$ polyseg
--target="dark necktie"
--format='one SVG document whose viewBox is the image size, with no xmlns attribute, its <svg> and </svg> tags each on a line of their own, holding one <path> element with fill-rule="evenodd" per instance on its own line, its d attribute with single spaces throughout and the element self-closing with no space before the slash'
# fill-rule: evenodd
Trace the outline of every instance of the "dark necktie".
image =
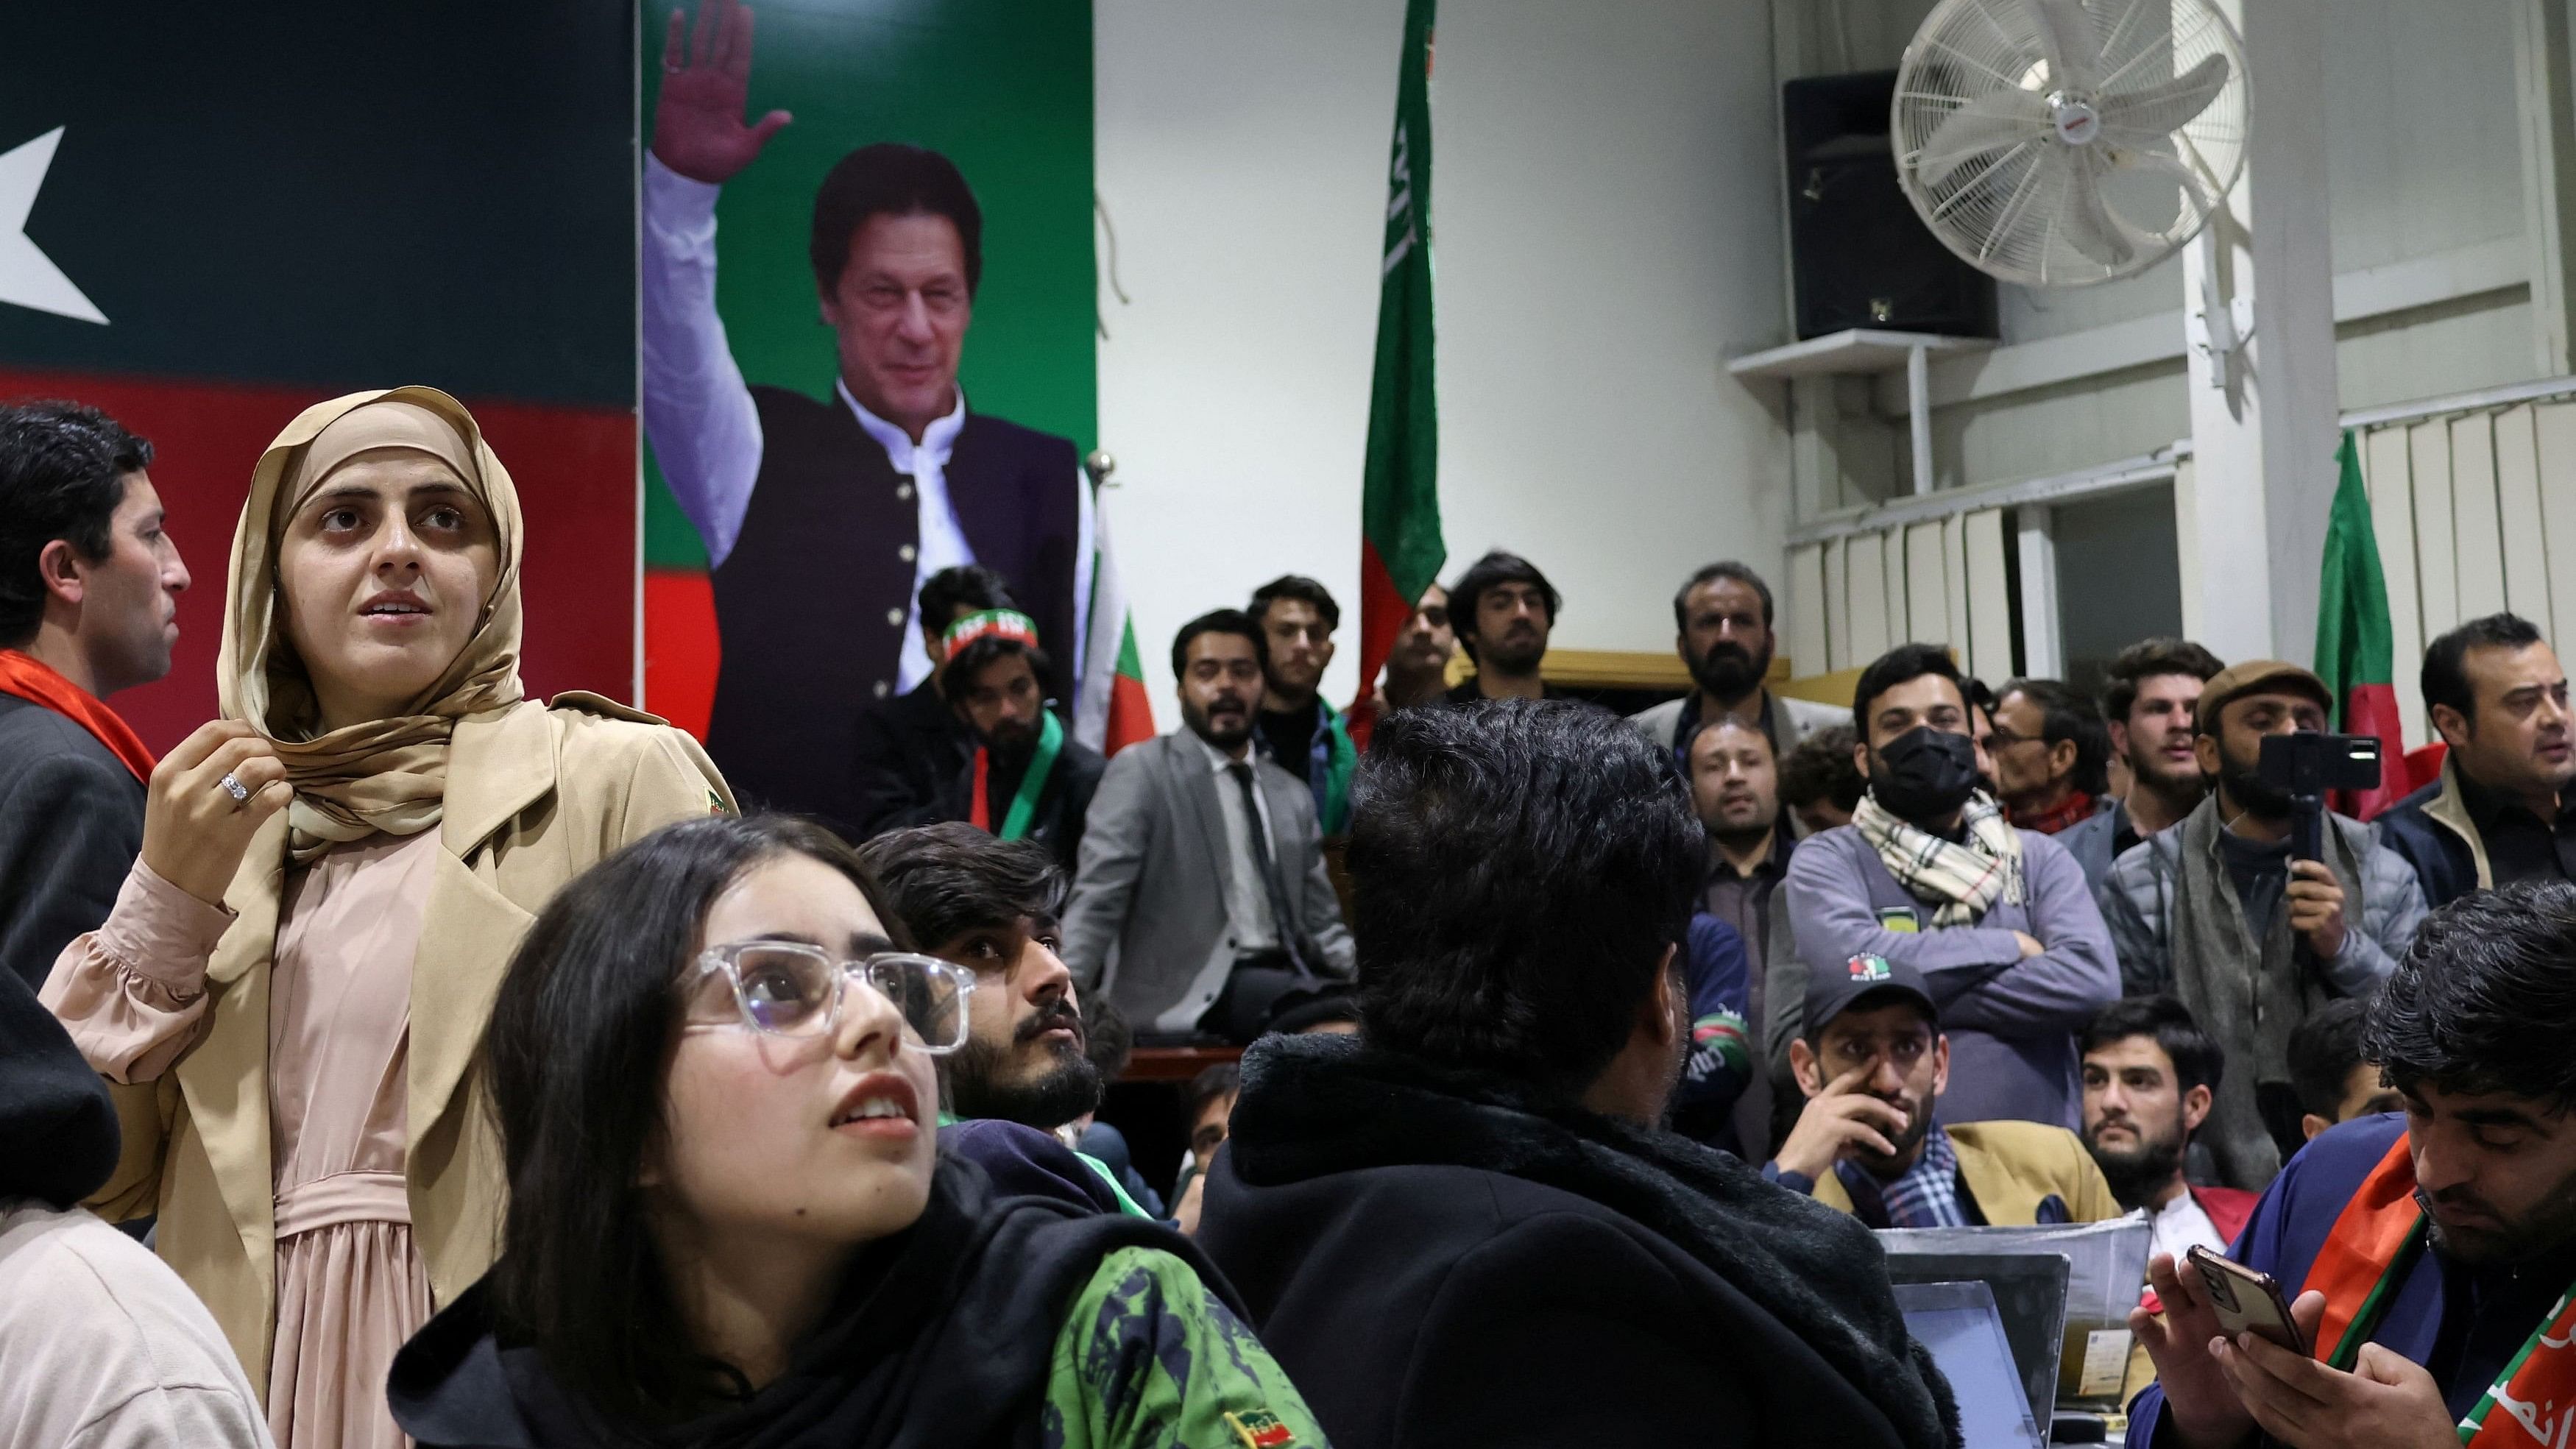
<svg viewBox="0 0 2576 1449">
<path fill-rule="evenodd" d="M 1296 971 L 1302 976 L 1310 971 L 1299 943 L 1294 917 L 1288 908 L 1287 896 L 1256 799 L 1254 772 L 1250 762 L 1236 761 L 1226 766 L 1241 791 L 1243 812 L 1275 928 L 1275 932 Z"/>
</svg>

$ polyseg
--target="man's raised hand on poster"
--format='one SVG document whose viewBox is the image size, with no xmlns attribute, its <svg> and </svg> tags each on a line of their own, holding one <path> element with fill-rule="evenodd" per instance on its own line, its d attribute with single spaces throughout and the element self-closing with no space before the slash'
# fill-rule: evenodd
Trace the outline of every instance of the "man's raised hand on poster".
<svg viewBox="0 0 2576 1449">
<path fill-rule="evenodd" d="M 769 138 L 793 119 L 785 110 L 772 110 L 751 125 L 744 122 L 753 36 L 753 14 L 740 0 L 702 0 L 693 34 L 689 34 L 684 11 L 675 8 L 670 15 L 651 145 L 652 154 L 674 173 L 707 184 L 722 184 L 754 161 Z"/>
</svg>

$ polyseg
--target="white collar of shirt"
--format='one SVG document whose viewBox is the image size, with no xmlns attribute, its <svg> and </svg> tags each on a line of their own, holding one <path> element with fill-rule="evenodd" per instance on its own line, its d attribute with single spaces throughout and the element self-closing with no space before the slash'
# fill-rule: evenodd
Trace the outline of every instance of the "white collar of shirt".
<svg viewBox="0 0 2576 1449">
<path fill-rule="evenodd" d="M 943 468 L 967 415 L 962 386 L 956 389 L 956 403 L 948 414 L 928 424 L 917 447 L 903 428 L 874 414 L 854 397 L 843 380 L 836 380 L 836 391 L 865 431 L 885 449 L 896 472 L 909 475 L 917 472 L 923 461 Z"/>
<path fill-rule="evenodd" d="M 1188 730 L 1185 725 L 1183 733 L 1202 750 L 1209 760 L 1212 773 L 1225 774 L 1235 763 L 1250 765 L 1255 758 L 1248 744 L 1245 756 L 1239 761 L 1227 755 L 1193 730 Z"/>
</svg>

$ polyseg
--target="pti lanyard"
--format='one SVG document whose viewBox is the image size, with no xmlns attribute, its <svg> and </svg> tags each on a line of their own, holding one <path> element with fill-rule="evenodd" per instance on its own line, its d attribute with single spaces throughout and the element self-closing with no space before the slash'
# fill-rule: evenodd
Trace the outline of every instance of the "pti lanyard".
<svg viewBox="0 0 2576 1449">
<path fill-rule="evenodd" d="M 1003 841 L 1023 838 L 1030 829 L 1044 784 L 1061 749 L 1064 736 L 1063 727 L 1052 710 L 1042 709 L 1042 723 L 1038 741 L 997 834 Z M 976 827 L 991 830 L 988 788 L 990 768 L 990 750 L 979 747 L 975 760 L 970 819 Z"/>
</svg>

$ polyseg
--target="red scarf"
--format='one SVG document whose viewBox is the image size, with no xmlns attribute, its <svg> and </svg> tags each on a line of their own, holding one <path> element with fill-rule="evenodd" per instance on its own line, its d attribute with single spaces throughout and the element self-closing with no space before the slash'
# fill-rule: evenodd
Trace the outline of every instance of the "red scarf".
<svg viewBox="0 0 2576 1449">
<path fill-rule="evenodd" d="M 2408 1137 L 2401 1135 L 2341 1212 L 2301 1287 L 2325 1293 L 2327 1301 L 2315 1349 L 2329 1365 L 2347 1371 L 2425 1249 L 2425 1219 L 2413 1196 L 2415 1185 Z M 2563 1296 L 2459 1427 L 2462 1445 L 2481 1449 L 2533 1446 L 2554 1449 L 2568 1442 L 2576 1416 L 2576 1292 Z"/>
<path fill-rule="evenodd" d="M 123 719 L 102 702 L 41 661 L 19 650 L 0 649 L 0 693 L 16 696 L 63 715 L 81 725 L 128 767 L 139 781 L 147 782 L 157 761 Z"/>
<path fill-rule="evenodd" d="M 2053 835 L 2069 828 L 2096 813 L 2096 798 L 2090 794 L 2075 790 L 2060 805 L 2044 811 L 2028 812 L 2012 811 L 2011 823 L 2018 828 L 2030 830 L 2037 833 Z"/>
</svg>

